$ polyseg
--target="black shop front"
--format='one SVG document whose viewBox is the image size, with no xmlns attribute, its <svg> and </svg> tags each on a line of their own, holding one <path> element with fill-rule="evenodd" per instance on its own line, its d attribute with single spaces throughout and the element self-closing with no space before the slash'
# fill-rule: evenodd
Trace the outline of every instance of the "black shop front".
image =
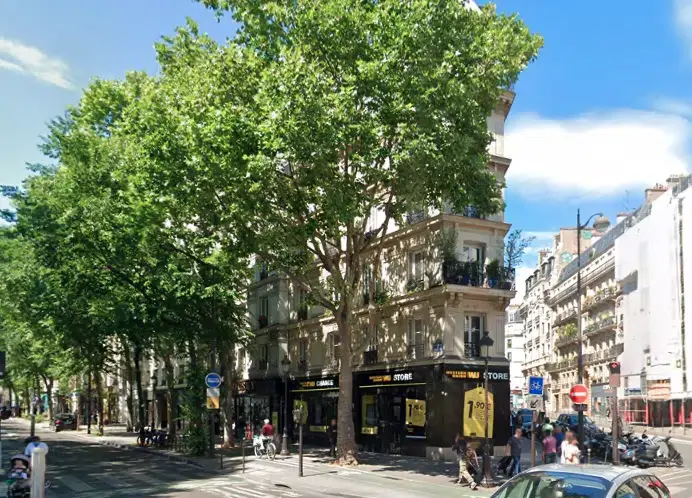
<svg viewBox="0 0 692 498">
<path fill-rule="evenodd" d="M 247 380 L 235 383 L 233 387 L 234 395 L 236 430 L 236 437 L 240 438 L 246 433 L 246 428 L 250 428 L 253 434 L 259 434 L 265 419 L 270 419 L 278 434 L 279 428 L 283 426 L 282 400 L 283 396 L 283 383 L 281 379 L 273 378 L 274 379 Z"/>
<path fill-rule="evenodd" d="M 485 377 L 484 364 L 444 364 L 445 393 L 444 414 L 446 434 L 446 442 L 453 440 L 455 432 L 460 432 L 465 438 L 481 440 L 485 435 L 486 399 L 488 402 L 488 431 L 494 447 L 504 446 L 510 438 L 510 397 L 509 364 L 490 364 L 488 370 L 488 396 L 486 397 L 484 386 Z"/>
<path fill-rule="evenodd" d="M 363 372 L 355 374 L 355 395 L 354 403 L 358 444 L 366 451 L 421 456 L 425 456 L 428 427 L 430 422 L 429 401 L 434 398 L 433 366 L 378 371 Z"/>
<path fill-rule="evenodd" d="M 339 389 L 339 376 L 330 376 L 328 377 L 304 378 L 294 379 L 289 386 L 294 409 L 303 408 L 303 417 L 301 421 L 303 425 L 304 437 L 311 442 L 327 445 L 326 431 L 332 420 L 337 418 L 337 412 Z"/>
</svg>

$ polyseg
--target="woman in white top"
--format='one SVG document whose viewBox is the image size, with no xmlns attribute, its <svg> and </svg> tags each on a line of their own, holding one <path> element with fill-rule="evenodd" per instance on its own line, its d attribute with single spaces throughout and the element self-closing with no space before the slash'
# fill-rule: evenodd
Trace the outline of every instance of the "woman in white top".
<svg viewBox="0 0 692 498">
<path fill-rule="evenodd" d="M 567 448 L 570 446 L 570 443 L 574 436 L 570 430 L 565 433 L 565 437 L 559 448 L 560 452 L 560 463 L 565 465 L 566 461 L 565 456 Z"/>
<path fill-rule="evenodd" d="M 565 460 L 565 464 L 572 465 L 576 465 L 581 463 L 580 461 L 581 451 L 579 448 L 577 438 L 573 438 L 563 454 Z"/>
</svg>

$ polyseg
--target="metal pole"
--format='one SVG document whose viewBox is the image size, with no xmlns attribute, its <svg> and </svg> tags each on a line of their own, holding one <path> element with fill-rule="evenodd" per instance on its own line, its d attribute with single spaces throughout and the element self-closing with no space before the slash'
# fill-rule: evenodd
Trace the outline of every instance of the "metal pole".
<svg viewBox="0 0 692 498">
<path fill-rule="evenodd" d="M 31 498 L 45 498 L 45 478 L 46 468 L 45 461 L 47 449 L 42 447 L 38 447 L 33 449 L 31 457 Z"/>
<path fill-rule="evenodd" d="M 241 443 L 242 453 L 242 473 L 245 473 L 245 446 L 246 441 L 244 435 Z"/>
<path fill-rule="evenodd" d="M 284 423 L 282 440 L 282 444 L 281 455 L 286 456 L 291 455 L 288 446 L 288 422 L 289 418 L 288 413 L 288 371 L 284 377 L 285 392 L 284 395 Z"/>
<path fill-rule="evenodd" d="M 577 213 L 577 317 L 578 339 L 578 383 L 582 385 L 584 372 L 583 357 L 582 317 L 581 304 L 581 276 L 580 272 L 581 268 L 581 224 L 580 211 L 578 208 Z M 578 431 L 579 447 L 583 453 L 584 448 L 584 414 L 583 410 L 578 410 Z"/>
<path fill-rule="evenodd" d="M 302 406 L 300 412 L 301 413 L 300 417 L 299 426 L 299 477 L 303 477 L 303 435 L 302 412 Z"/>
<path fill-rule="evenodd" d="M 484 382 L 485 398 L 484 402 L 485 420 L 485 442 L 483 468 L 484 478 L 486 486 L 492 485 L 493 479 L 491 474 L 490 461 L 489 425 L 489 402 L 488 383 L 489 359 L 488 357 L 489 351 L 486 351 L 485 362 Z"/>
<path fill-rule="evenodd" d="M 87 405 L 87 433 L 91 435 L 91 404 L 92 400 L 91 373 L 88 373 L 88 387 L 87 398 L 88 396 Z"/>
<path fill-rule="evenodd" d="M 537 413 L 534 409 L 532 412 L 531 434 L 530 457 L 531 467 L 534 467 L 536 464 L 536 435 Z"/>
<path fill-rule="evenodd" d="M 611 411 L 612 415 L 612 459 L 613 465 L 619 464 L 619 448 L 618 413 L 617 387 L 612 388 L 614 392 L 613 401 L 613 407 Z"/>
</svg>

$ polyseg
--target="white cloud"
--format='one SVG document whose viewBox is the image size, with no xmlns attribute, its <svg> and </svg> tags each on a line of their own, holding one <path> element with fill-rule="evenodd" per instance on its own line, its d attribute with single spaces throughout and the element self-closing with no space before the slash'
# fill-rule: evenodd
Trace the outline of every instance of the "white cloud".
<svg viewBox="0 0 692 498">
<path fill-rule="evenodd" d="M 510 187 L 526 195 L 536 195 L 563 198 L 578 196 L 596 198 L 610 197 L 632 187 L 646 187 L 665 180 L 668 174 L 686 173 L 689 160 L 685 145 L 692 134 L 691 123 L 679 115 L 650 111 L 619 110 L 600 114 L 591 114 L 569 119 L 548 119 L 533 115 L 521 115 L 509 128 L 506 139 L 506 151 L 513 161 L 508 173 Z"/>
<path fill-rule="evenodd" d="M 71 89 L 72 85 L 67 77 L 68 67 L 63 61 L 50 57 L 38 49 L 21 43 L 0 37 L 0 56 L 5 56 L 11 59 L 0 58 L 0 68 L 22 73 L 30 75 L 44 82 L 66 89 Z"/>
<path fill-rule="evenodd" d="M 679 34 L 687 45 L 690 56 L 692 56 L 692 0 L 674 0 L 674 10 L 675 22 L 677 26 Z"/>
<path fill-rule="evenodd" d="M 689 101 L 666 98 L 658 98 L 653 101 L 653 108 L 662 112 L 682 116 L 688 118 L 692 117 L 692 105 Z"/>
</svg>

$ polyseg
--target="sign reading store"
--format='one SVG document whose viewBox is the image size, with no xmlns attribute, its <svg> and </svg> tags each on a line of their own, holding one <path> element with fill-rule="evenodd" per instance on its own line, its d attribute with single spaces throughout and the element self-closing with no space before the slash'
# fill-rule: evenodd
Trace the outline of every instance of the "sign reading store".
<svg viewBox="0 0 692 498">
<path fill-rule="evenodd" d="M 366 387 L 367 385 L 376 386 L 396 385 L 416 383 L 421 381 L 413 371 L 404 371 L 400 372 L 392 372 L 373 374 L 369 374 L 365 380 L 361 376 L 361 381 L 366 384 L 360 387 Z"/>
<path fill-rule="evenodd" d="M 453 370 L 446 370 L 445 373 L 449 378 L 461 380 L 485 380 L 485 373 L 483 370 L 467 369 L 455 369 Z M 509 381 L 509 371 L 488 371 L 488 381 Z"/>
</svg>

